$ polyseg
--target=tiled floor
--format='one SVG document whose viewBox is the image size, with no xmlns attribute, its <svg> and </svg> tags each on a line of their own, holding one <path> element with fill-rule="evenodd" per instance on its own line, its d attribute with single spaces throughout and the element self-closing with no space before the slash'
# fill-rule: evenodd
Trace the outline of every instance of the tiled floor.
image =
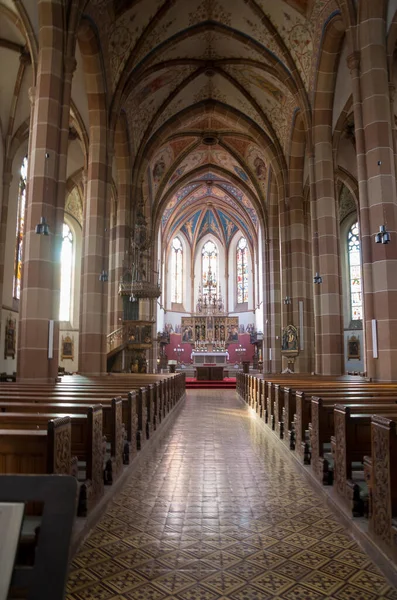
<svg viewBox="0 0 397 600">
<path fill-rule="evenodd" d="M 262 600 L 270 598 L 290 600 L 323 600 L 328 597 L 343 600 L 360 600 L 397 599 L 397 595 L 354 541 L 346 534 L 320 498 L 316 496 L 296 468 L 280 451 L 277 440 L 266 434 L 238 400 L 234 391 L 210 390 L 188 390 L 186 402 L 175 423 L 142 468 L 132 476 L 121 493 L 110 506 L 74 560 L 68 586 L 68 600 Z"/>
</svg>

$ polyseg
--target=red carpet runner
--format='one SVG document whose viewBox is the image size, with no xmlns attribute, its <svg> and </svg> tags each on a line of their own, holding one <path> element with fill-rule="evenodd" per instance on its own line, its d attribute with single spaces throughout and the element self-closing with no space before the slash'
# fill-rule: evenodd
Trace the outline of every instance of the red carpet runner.
<svg viewBox="0 0 397 600">
<path fill-rule="evenodd" d="M 187 377 L 186 380 L 186 388 L 189 389 L 236 389 L 236 378 L 226 378 L 222 381 L 199 381 L 195 378 L 191 378 Z"/>
</svg>

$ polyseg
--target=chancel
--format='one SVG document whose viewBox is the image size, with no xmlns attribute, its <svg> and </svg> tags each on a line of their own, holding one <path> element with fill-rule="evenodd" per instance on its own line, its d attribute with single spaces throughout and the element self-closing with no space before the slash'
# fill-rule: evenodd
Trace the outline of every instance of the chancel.
<svg viewBox="0 0 397 600">
<path fill-rule="evenodd" d="M 12 515 L 12 536 L 0 565 L 0 596 L 69 600 L 240 600 L 268 598 L 287 600 L 394 600 L 397 595 L 397 368 L 397 0 L 0 0 L 0 432 L 0 514 Z M 6 504 L 23 504 L 23 523 Z M 45 533 L 65 525 L 64 535 Z"/>
</svg>

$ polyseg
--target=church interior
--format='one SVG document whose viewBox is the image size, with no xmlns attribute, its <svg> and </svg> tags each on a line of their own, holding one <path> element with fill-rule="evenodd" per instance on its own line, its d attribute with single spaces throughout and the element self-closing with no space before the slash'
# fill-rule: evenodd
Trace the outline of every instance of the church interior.
<svg viewBox="0 0 397 600">
<path fill-rule="evenodd" d="M 0 366 L 0 537 L 8 541 L 0 555 L 0 597 L 81 600 L 325 600 L 397 600 L 397 306 L 397 0 L 0 0 Z"/>
</svg>

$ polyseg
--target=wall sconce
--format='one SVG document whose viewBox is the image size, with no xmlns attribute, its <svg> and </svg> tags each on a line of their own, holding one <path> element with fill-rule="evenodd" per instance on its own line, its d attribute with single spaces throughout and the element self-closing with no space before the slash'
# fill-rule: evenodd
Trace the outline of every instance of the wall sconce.
<svg viewBox="0 0 397 600">
<path fill-rule="evenodd" d="M 104 269 L 99 276 L 99 281 L 103 282 L 107 282 L 108 280 L 108 274 Z"/>
<path fill-rule="evenodd" d="M 48 236 L 49 234 L 49 226 L 47 222 L 46 221 L 45 217 L 41 217 L 40 222 L 40 223 L 36 225 L 35 232 L 36 234 Z"/>
<path fill-rule="evenodd" d="M 283 302 L 285 305 L 289 305 L 293 302 L 292 301 L 291 297 L 287 296 L 286 296 L 283 301 Z"/>
<path fill-rule="evenodd" d="M 135 296 L 132 294 L 129 296 L 129 302 L 135 302 L 136 300 Z"/>
<path fill-rule="evenodd" d="M 388 244 L 391 240 L 390 235 L 387 231 L 385 225 L 381 225 L 379 228 L 379 232 L 375 235 L 375 243 L 377 243 Z"/>
<path fill-rule="evenodd" d="M 315 275 L 313 278 L 313 283 L 316 284 L 321 284 L 323 282 L 322 278 L 317 271 Z"/>
</svg>

